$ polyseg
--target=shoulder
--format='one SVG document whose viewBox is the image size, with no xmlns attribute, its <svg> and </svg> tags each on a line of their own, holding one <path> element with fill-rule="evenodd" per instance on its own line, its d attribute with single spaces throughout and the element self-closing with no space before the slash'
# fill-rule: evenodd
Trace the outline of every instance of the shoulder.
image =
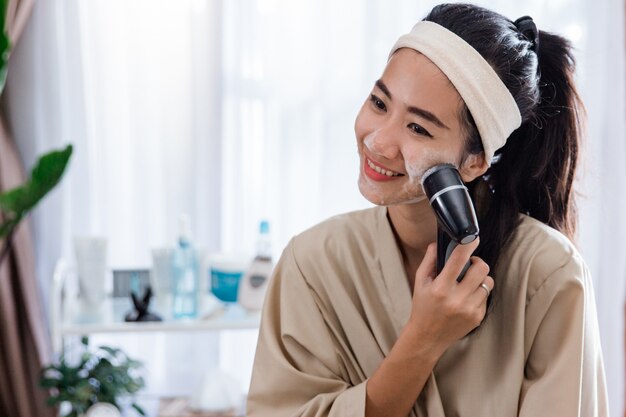
<svg viewBox="0 0 626 417">
<path fill-rule="evenodd" d="M 556 288 L 572 284 L 581 288 L 583 287 L 586 266 L 582 257 L 573 242 L 567 237 L 558 231 L 536 219 L 522 214 L 517 228 L 502 257 L 498 268 L 503 267 L 507 269 L 503 272 L 515 271 L 517 277 L 509 277 L 508 279 L 519 279 L 518 284 L 527 284 L 527 301 L 531 299 L 537 291 L 550 281 L 550 286 Z"/>
<path fill-rule="evenodd" d="M 290 243 L 293 258 L 300 270 L 307 280 L 314 281 L 330 274 L 334 275 L 347 276 L 346 271 L 352 271 L 355 265 L 375 267 L 374 261 L 376 257 L 376 236 L 381 220 L 385 218 L 386 212 L 385 207 L 374 207 L 367 209 L 341 214 L 330 218 L 295 236 Z"/>
<path fill-rule="evenodd" d="M 308 229 L 294 237 L 294 245 L 296 253 L 313 250 L 326 250 L 345 245 L 346 243 L 372 234 L 383 209 L 380 206 L 341 214 L 332 217 Z"/>
</svg>

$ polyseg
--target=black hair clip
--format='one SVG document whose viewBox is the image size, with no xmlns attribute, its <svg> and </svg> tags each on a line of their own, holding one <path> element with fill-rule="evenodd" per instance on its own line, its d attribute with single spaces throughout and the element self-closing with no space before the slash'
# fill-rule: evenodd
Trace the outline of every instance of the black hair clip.
<svg viewBox="0 0 626 417">
<path fill-rule="evenodd" d="M 532 43 L 531 50 L 538 52 L 539 44 L 539 37 L 538 30 L 534 21 L 531 16 L 524 16 L 515 20 L 514 24 L 520 33 L 527 39 Z"/>
</svg>

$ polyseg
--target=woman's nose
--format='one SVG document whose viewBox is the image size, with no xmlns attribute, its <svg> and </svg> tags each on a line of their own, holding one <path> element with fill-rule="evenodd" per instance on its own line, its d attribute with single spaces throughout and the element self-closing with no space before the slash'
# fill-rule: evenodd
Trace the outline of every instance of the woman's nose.
<svg viewBox="0 0 626 417">
<path fill-rule="evenodd" d="M 395 158 L 398 156 L 399 148 L 394 134 L 388 129 L 381 129 L 370 133 L 365 139 L 364 143 L 372 153 L 390 160 Z"/>
</svg>

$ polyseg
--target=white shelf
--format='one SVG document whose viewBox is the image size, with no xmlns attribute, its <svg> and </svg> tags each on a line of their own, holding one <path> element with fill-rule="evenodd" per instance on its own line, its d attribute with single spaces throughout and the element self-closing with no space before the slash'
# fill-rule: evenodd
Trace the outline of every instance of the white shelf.
<svg viewBox="0 0 626 417">
<path fill-rule="evenodd" d="M 124 322 L 124 316 L 133 309 L 130 298 L 118 298 L 106 297 L 97 305 L 89 305 L 75 295 L 68 295 L 64 289 L 70 271 L 66 263 L 62 258 L 57 264 L 54 275 L 50 303 L 50 325 L 54 350 L 58 351 L 63 347 L 65 336 L 88 335 L 98 333 L 176 332 L 259 329 L 261 312 L 248 312 L 238 305 L 225 305 L 214 296 L 208 293 L 204 294 L 199 305 L 200 314 L 198 319 L 183 319 L 175 320 L 167 313 L 171 311 L 170 303 L 160 300 L 161 305 L 153 298 L 149 310 L 158 314 L 164 319 L 160 322 Z"/>
<path fill-rule="evenodd" d="M 203 303 L 204 307 L 199 319 L 181 319 L 175 320 L 157 309 L 153 310 L 163 317 L 163 322 L 125 322 L 124 317 L 131 309 L 130 299 L 118 298 L 108 298 L 104 300 L 97 306 L 86 306 L 80 299 L 66 300 L 59 330 L 62 337 L 68 335 L 85 335 L 97 333 L 142 332 L 159 332 L 223 330 L 258 329 L 260 321 L 260 312 L 249 313 L 237 305 L 223 307 L 213 296 L 207 296 Z"/>
</svg>

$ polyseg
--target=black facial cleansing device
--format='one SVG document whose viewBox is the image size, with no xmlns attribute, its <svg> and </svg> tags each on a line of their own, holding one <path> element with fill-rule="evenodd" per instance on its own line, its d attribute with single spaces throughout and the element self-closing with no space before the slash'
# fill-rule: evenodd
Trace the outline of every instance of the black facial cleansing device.
<svg viewBox="0 0 626 417">
<path fill-rule="evenodd" d="M 437 274 L 440 273 L 454 248 L 459 244 L 467 244 L 475 240 L 479 233 L 479 228 L 474 207 L 466 187 L 463 182 L 457 169 L 451 164 L 441 164 L 432 167 L 426 171 L 422 179 L 422 187 L 438 220 L 437 243 Z M 470 264 L 469 260 L 457 280 L 461 281 Z"/>
</svg>

